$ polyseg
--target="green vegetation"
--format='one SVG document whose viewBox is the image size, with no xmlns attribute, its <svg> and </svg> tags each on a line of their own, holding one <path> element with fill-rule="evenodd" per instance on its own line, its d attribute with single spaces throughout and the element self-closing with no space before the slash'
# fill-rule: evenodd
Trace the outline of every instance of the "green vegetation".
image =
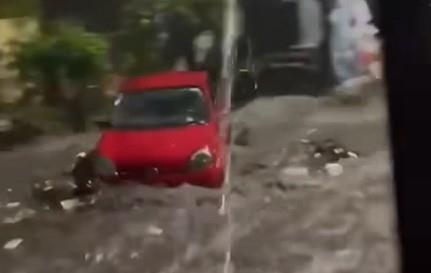
<svg viewBox="0 0 431 273">
<path fill-rule="evenodd" d="M 108 45 L 104 39 L 94 34 L 87 33 L 81 28 L 68 25 L 61 25 L 48 34 L 41 34 L 37 37 L 27 42 L 16 44 L 16 53 L 15 60 L 11 65 L 18 70 L 22 79 L 26 82 L 33 82 L 37 87 L 27 91 L 37 94 L 38 89 L 42 96 L 44 104 L 51 107 L 60 107 L 65 111 L 69 118 L 67 119 L 75 131 L 80 131 L 85 130 L 87 111 L 85 104 L 86 98 L 90 96 L 85 92 L 100 92 L 99 88 L 95 90 L 87 88 L 88 85 L 99 82 L 107 68 L 107 55 Z"/>
<path fill-rule="evenodd" d="M 185 56 L 189 64 L 194 68 L 193 57 L 193 39 L 202 31 L 207 30 L 211 30 L 216 34 L 216 38 L 220 41 L 222 30 L 222 25 L 221 20 L 223 13 L 223 0 L 179 0 L 175 1 L 165 0 L 156 0 L 148 1 L 132 0 L 126 5 L 123 16 L 124 20 L 121 34 L 116 37 L 121 62 L 118 66 L 123 73 L 130 74 L 140 74 L 164 69 L 172 66 L 175 60 L 180 56 Z M 161 42 L 159 36 L 162 33 L 168 34 L 166 40 Z"/>
<path fill-rule="evenodd" d="M 196 69 L 193 58 L 193 40 L 202 31 L 210 30 L 216 34 L 216 43 L 220 43 L 222 32 L 223 0 L 128 0 L 124 6 L 121 28 L 113 33 L 102 35 L 95 34 L 82 27 L 65 23 L 67 18 L 54 20 L 40 16 L 40 0 L 0 0 L 0 18 L 9 18 L 30 16 L 42 21 L 41 33 L 28 41 L 14 43 L 14 60 L 10 67 L 18 70 L 21 82 L 28 83 L 23 98 L 12 106 L 0 107 L 1 112 L 20 119 L 35 125 L 40 123 L 44 132 L 60 132 L 68 128 L 78 131 L 84 131 L 90 116 L 107 112 L 111 106 L 110 101 L 102 91 L 101 79 L 105 77 L 107 72 L 127 76 L 170 69 L 178 57 L 186 57 L 191 69 Z"/>
<path fill-rule="evenodd" d="M 85 85 L 100 78 L 106 69 L 107 53 L 108 46 L 104 39 L 94 34 L 87 33 L 82 29 L 78 27 L 62 25 L 58 27 L 55 32 L 48 34 L 42 34 L 32 40 L 16 45 L 16 53 L 15 60 L 12 66 L 18 69 L 23 80 L 38 83 L 43 92 L 45 102 L 50 105 L 55 105 L 62 102 L 66 94 L 64 89 L 68 87 L 63 85 L 69 83 L 74 90 L 70 92 L 77 92 Z"/>
</svg>

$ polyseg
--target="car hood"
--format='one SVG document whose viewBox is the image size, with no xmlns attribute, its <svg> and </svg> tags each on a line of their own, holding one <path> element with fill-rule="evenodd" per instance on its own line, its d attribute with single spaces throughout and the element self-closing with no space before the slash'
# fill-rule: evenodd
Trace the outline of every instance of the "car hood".
<svg viewBox="0 0 431 273">
<path fill-rule="evenodd" d="M 210 124 L 204 125 L 193 125 L 185 127 L 153 130 L 141 130 L 127 131 L 113 130 L 104 132 L 101 137 L 98 147 L 99 154 L 109 158 L 119 167 L 129 168 L 146 166 L 157 167 L 161 167 L 165 166 L 172 167 L 183 167 L 193 153 L 203 148 L 208 147 L 212 150 L 216 135 L 215 125 Z"/>
</svg>

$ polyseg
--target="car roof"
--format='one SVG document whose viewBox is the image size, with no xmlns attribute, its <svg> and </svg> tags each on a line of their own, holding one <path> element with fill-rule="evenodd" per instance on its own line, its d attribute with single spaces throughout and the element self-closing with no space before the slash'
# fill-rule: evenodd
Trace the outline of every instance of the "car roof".
<svg viewBox="0 0 431 273">
<path fill-rule="evenodd" d="M 142 92 L 150 90 L 159 89 L 170 88 L 193 87 L 197 87 L 201 88 L 203 92 L 206 92 L 206 89 L 208 77 L 207 73 L 203 71 L 169 71 L 134 77 L 125 80 L 121 86 L 120 92 L 124 93 L 133 92 Z"/>
</svg>

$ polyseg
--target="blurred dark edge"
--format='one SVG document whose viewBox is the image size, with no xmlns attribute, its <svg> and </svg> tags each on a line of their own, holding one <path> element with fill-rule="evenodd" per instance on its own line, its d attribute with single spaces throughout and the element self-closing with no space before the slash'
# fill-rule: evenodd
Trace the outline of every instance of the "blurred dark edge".
<svg viewBox="0 0 431 273">
<path fill-rule="evenodd" d="M 421 272 L 429 272 L 431 268 L 430 248 L 431 244 L 431 222 L 428 214 L 431 210 L 431 172 L 430 163 L 431 147 L 430 143 L 431 139 L 431 109 L 430 105 L 431 91 L 431 9 L 429 1 L 396 0 L 386 1 L 380 0 L 381 14 L 381 26 L 383 33 L 386 64 L 386 77 L 387 81 L 390 117 L 390 132 L 393 148 L 394 169 L 401 248 L 402 260 L 402 272 L 406 273 Z"/>
</svg>

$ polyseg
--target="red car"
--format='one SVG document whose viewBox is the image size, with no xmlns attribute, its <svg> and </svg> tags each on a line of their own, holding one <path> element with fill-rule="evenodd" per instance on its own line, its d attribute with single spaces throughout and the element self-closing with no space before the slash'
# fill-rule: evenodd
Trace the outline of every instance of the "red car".
<svg viewBox="0 0 431 273">
<path fill-rule="evenodd" d="M 111 123 L 109 128 L 103 131 L 96 149 L 95 171 L 97 176 L 103 180 L 116 183 L 130 181 L 153 185 L 176 187 L 184 184 L 188 184 L 209 188 L 222 188 L 224 180 L 227 151 L 226 141 L 223 136 L 221 115 L 216 109 L 209 86 L 207 74 L 203 72 L 165 72 L 156 74 L 128 79 L 122 84 L 118 97 L 115 102 Z"/>
</svg>

